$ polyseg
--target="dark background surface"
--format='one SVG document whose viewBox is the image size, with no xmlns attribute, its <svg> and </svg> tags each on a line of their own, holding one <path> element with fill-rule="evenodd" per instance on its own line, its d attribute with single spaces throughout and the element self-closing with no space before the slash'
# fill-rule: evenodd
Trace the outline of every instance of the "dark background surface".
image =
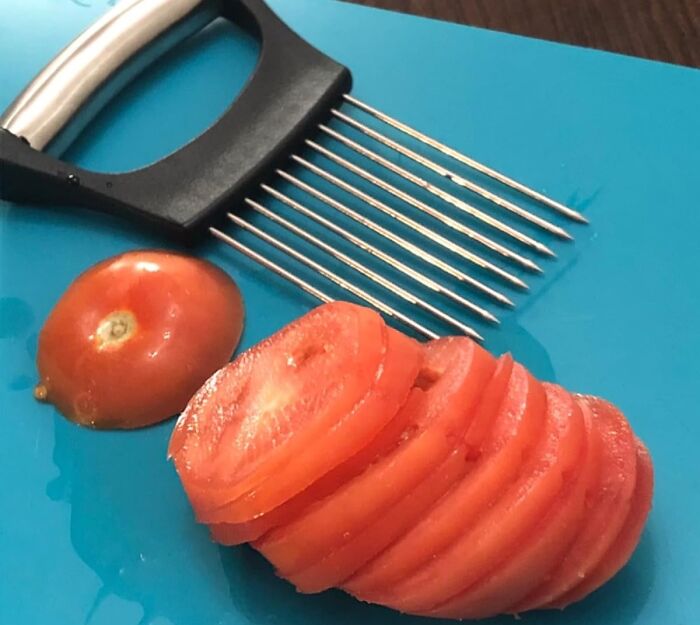
<svg viewBox="0 0 700 625">
<path fill-rule="evenodd" d="M 700 0 L 349 0 L 364 5 L 389 9 L 534 37 L 601 49 L 700 68 Z"/>
</svg>

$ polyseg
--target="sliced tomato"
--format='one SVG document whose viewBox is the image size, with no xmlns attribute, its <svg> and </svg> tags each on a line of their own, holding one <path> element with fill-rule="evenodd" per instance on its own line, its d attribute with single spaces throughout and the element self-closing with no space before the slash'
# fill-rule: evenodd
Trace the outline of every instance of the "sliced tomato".
<svg viewBox="0 0 700 625">
<path fill-rule="evenodd" d="M 578 401 L 587 403 L 604 442 L 598 481 L 589 496 L 588 510 L 584 523 L 563 560 L 547 576 L 546 581 L 519 604 L 511 607 L 517 612 L 544 606 L 578 585 L 596 567 L 617 537 L 629 511 L 636 480 L 636 442 L 629 426 L 623 415 L 608 402 L 593 397 L 580 397 Z"/>
<path fill-rule="evenodd" d="M 193 398 L 179 420 L 171 438 L 169 450 L 187 493 L 198 515 L 220 508 L 260 488 L 272 477 L 279 483 L 273 490 L 288 499 L 354 452 L 385 423 L 384 415 L 365 425 L 355 416 L 358 407 L 371 393 L 374 386 L 389 375 L 396 377 L 394 369 L 387 373 L 388 331 L 380 316 L 371 310 L 347 303 L 335 302 L 315 309 L 248 351 L 212 377 Z M 344 427 L 359 426 L 358 435 L 341 441 L 332 458 L 328 452 L 321 458 L 332 466 L 309 466 L 307 451 L 330 433 Z M 407 375 L 417 373 L 420 350 L 416 343 L 402 337 L 393 339 L 406 363 Z M 265 510 L 247 501 L 231 521 L 244 521 Z M 412 381 L 395 379 L 392 384 L 409 387 Z M 261 505 L 273 507 L 269 500 L 261 496 Z"/>
<path fill-rule="evenodd" d="M 534 529 L 518 546 L 508 558 L 490 574 L 466 590 L 430 612 L 431 616 L 446 618 L 471 619 L 487 618 L 504 612 L 534 589 L 553 567 L 561 560 L 583 522 L 587 494 L 596 484 L 599 471 L 602 440 L 591 411 L 584 401 L 580 405 L 586 429 L 586 444 L 579 460 L 577 469 L 567 476 L 565 484 L 554 503 Z"/>
<path fill-rule="evenodd" d="M 305 489 L 318 479 L 366 446 L 397 412 L 407 398 L 422 361 L 422 353 L 419 343 L 388 327 L 386 356 L 375 382 L 365 396 L 343 418 L 314 440 L 308 442 L 304 450 L 284 470 L 284 477 L 273 475 L 241 497 L 209 514 L 201 520 L 238 523 L 253 519 L 274 509 Z"/>
<path fill-rule="evenodd" d="M 442 464 L 421 482 L 417 483 L 402 499 L 381 514 L 372 524 L 356 534 L 353 539 L 334 550 L 326 557 L 294 574 L 290 575 L 288 579 L 300 592 L 309 593 L 319 592 L 339 585 L 375 555 L 402 535 L 416 522 L 427 508 L 465 474 L 470 464 L 464 453 L 464 449 L 454 450 Z"/>
<path fill-rule="evenodd" d="M 310 486 L 280 506 L 263 515 L 243 523 L 216 523 L 210 526 L 212 538 L 217 542 L 226 545 L 235 545 L 256 540 L 272 529 L 295 519 L 311 504 L 334 492 L 343 484 L 362 472 L 367 466 L 399 444 L 401 435 L 407 427 L 409 415 L 407 411 L 399 410 L 394 417 L 367 446 L 341 464 L 330 471 Z"/>
<path fill-rule="evenodd" d="M 495 358 L 468 339 L 453 337 L 429 343 L 426 347 L 425 363 L 418 376 L 410 397 L 402 409 L 410 412 L 408 429 L 402 435 L 404 442 L 393 452 L 383 458 L 331 495 L 313 506 L 292 523 L 271 532 L 255 545 L 273 564 L 283 576 L 288 577 L 324 557 L 352 538 L 388 507 L 396 503 L 441 463 L 454 450 L 456 438 L 462 436 L 474 407 L 495 367 Z"/>
<path fill-rule="evenodd" d="M 217 370 L 229 361 L 239 340 L 243 323 L 243 307 L 240 292 L 229 276 L 211 263 L 181 254 L 156 250 L 136 250 L 107 259 L 85 271 L 70 285 L 48 317 L 39 335 L 37 360 L 40 382 L 35 391 L 37 398 L 53 403 L 66 417 L 82 425 L 97 428 L 134 428 L 149 425 L 173 416 L 183 410 L 193 393 Z"/>
<path fill-rule="evenodd" d="M 485 436 L 486 432 L 481 425 L 484 421 L 492 422 L 503 398 L 512 366 L 512 359 L 509 355 L 500 359 L 495 371 L 475 409 L 464 439 L 455 441 L 455 448 L 445 461 L 418 484 L 413 487 L 406 496 L 385 510 L 366 527 L 349 540 L 322 559 L 289 578 L 301 592 L 317 592 L 340 584 L 367 562 L 404 534 L 420 520 L 431 506 L 473 467 L 482 442 L 479 437 Z"/>
<path fill-rule="evenodd" d="M 585 435 L 581 411 L 568 393 L 556 385 L 544 384 L 547 399 L 546 424 L 538 448 L 524 467 L 518 480 L 487 510 L 482 509 L 475 524 L 465 526 L 460 536 L 441 553 L 436 555 L 415 573 L 389 588 L 380 602 L 400 611 L 417 614 L 428 614 L 433 608 L 454 596 L 461 590 L 480 580 L 508 557 L 549 508 L 562 488 L 566 474 L 573 470 L 579 458 Z"/>
<path fill-rule="evenodd" d="M 475 455 L 474 465 L 461 482 L 441 499 L 413 528 L 344 583 L 344 589 L 363 600 L 379 602 L 390 597 L 385 592 L 396 583 L 412 574 L 435 555 L 445 550 L 477 517 L 481 511 L 491 505 L 501 491 L 518 476 L 523 460 L 534 446 L 544 424 L 545 396 L 543 388 L 521 365 L 504 359 L 503 364 L 509 374 L 504 396 L 487 437 Z M 478 415 L 474 422 L 475 430 L 480 421 Z M 467 433 L 468 440 L 472 434 L 471 427 Z"/>
<path fill-rule="evenodd" d="M 653 466 L 648 452 L 642 443 L 637 440 L 637 479 L 628 514 L 622 527 L 614 542 L 594 569 L 577 585 L 565 594 L 552 601 L 547 607 L 562 609 L 569 605 L 582 599 L 608 581 L 627 563 L 638 544 L 651 507 L 653 494 Z"/>
</svg>

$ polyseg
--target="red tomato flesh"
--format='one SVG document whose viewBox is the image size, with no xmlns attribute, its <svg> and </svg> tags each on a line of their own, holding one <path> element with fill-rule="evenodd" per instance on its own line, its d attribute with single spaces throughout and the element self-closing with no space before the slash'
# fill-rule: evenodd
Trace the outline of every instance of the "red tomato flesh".
<svg viewBox="0 0 700 625">
<path fill-rule="evenodd" d="M 642 443 L 637 440 L 637 477 L 635 489 L 632 498 L 629 512 L 623 526 L 615 540 L 596 567 L 575 587 L 549 604 L 548 607 L 562 609 L 571 604 L 582 599 L 601 586 L 611 578 L 627 563 L 638 544 L 647 518 L 651 508 L 653 492 L 653 466 L 648 452 Z"/>
<path fill-rule="evenodd" d="M 310 441 L 301 455 L 285 470 L 285 479 L 281 479 L 276 475 L 271 476 L 263 483 L 240 498 L 206 515 L 213 520 L 238 523 L 254 519 L 289 501 L 290 497 L 304 490 L 319 478 L 362 449 L 391 420 L 407 397 L 422 360 L 420 345 L 415 341 L 390 328 L 386 328 L 387 338 L 386 355 L 375 381 L 361 401 L 323 436 L 314 441 Z M 297 475 L 300 479 L 295 487 L 289 486 Z"/>
<path fill-rule="evenodd" d="M 403 442 L 395 451 L 377 462 L 363 473 L 311 508 L 292 523 L 271 532 L 255 545 L 276 567 L 281 574 L 287 577 L 327 555 L 369 524 L 384 508 L 397 502 L 447 457 L 454 447 L 455 440 L 466 427 L 473 408 L 493 372 L 495 361 L 491 355 L 468 339 L 455 337 L 430 343 L 426 346 L 425 363 L 408 400 L 402 408 L 410 413 L 408 430 L 402 435 Z M 425 384 L 429 385 L 425 391 L 420 387 Z"/>
<path fill-rule="evenodd" d="M 399 437 L 406 428 L 409 416 L 407 412 L 399 410 L 395 416 L 366 447 L 327 473 L 313 484 L 278 507 L 267 513 L 243 523 L 215 523 L 210 526 L 212 537 L 216 542 L 227 545 L 235 545 L 256 540 L 272 529 L 295 519 L 311 504 L 333 493 L 343 484 L 360 473 L 379 457 L 387 453 L 399 443 Z"/>
<path fill-rule="evenodd" d="M 426 478 L 416 484 L 403 498 L 378 515 L 371 525 L 356 533 L 351 540 L 336 549 L 319 561 L 290 576 L 288 580 L 295 585 L 298 591 L 306 593 L 320 592 L 334 586 L 341 586 L 342 582 L 407 531 L 420 519 L 422 514 L 459 479 L 468 471 L 469 463 L 462 448 L 452 452 L 445 461 Z"/>
<path fill-rule="evenodd" d="M 531 459 L 524 464 L 519 479 L 487 510 L 482 509 L 475 524 L 465 526 L 460 518 L 454 520 L 462 526 L 462 533 L 445 551 L 436 555 L 417 572 L 386 590 L 381 602 L 400 611 L 426 615 L 436 606 L 453 597 L 463 589 L 478 581 L 508 557 L 550 506 L 561 489 L 566 475 L 574 468 L 579 458 L 585 435 L 582 415 L 577 405 L 566 391 L 554 385 L 544 384 L 547 401 L 545 430 Z"/>
<path fill-rule="evenodd" d="M 586 403 L 593 414 L 595 422 L 603 439 L 603 450 L 598 480 L 589 496 L 588 509 L 584 523 L 562 561 L 548 574 L 545 582 L 518 605 L 513 606 L 514 612 L 545 606 L 578 585 L 597 565 L 614 542 L 628 514 L 636 481 L 636 441 L 624 416 L 608 402 L 593 397 L 580 397 L 577 401 Z"/>
<path fill-rule="evenodd" d="M 545 395 L 542 386 L 520 365 L 511 363 L 509 359 L 504 361 L 508 375 L 507 386 L 490 430 L 471 469 L 459 483 L 449 492 L 407 533 L 344 583 L 344 589 L 365 601 L 382 601 L 386 596 L 387 589 L 412 574 L 435 555 L 445 550 L 477 517 L 481 511 L 491 505 L 500 492 L 518 475 L 523 459 L 535 445 L 544 421 Z M 478 416 L 473 425 L 479 423 Z"/>
<path fill-rule="evenodd" d="M 566 481 L 555 502 L 527 538 L 523 539 L 507 560 L 492 573 L 462 593 L 430 612 L 432 616 L 447 618 L 460 618 L 479 619 L 507 611 L 509 607 L 532 591 L 563 556 L 574 538 L 583 521 L 587 494 L 594 487 L 599 472 L 602 440 L 591 411 L 584 402 L 579 402 L 586 429 L 586 445 L 578 462 L 580 469 L 565 477 Z"/>
<path fill-rule="evenodd" d="M 473 412 L 466 434 L 463 439 L 456 438 L 454 448 L 446 460 L 395 504 L 382 511 L 369 525 L 322 559 L 288 578 L 301 592 L 317 592 L 340 584 L 362 566 L 403 535 L 423 517 L 431 506 L 472 468 L 478 455 L 484 430 L 480 422 L 493 420 L 503 398 L 512 365 L 510 355 L 500 359 L 496 369 Z M 456 406 L 463 405 L 457 397 L 453 397 Z M 453 369 L 447 362 L 445 369 Z"/>
<path fill-rule="evenodd" d="M 135 428 L 161 421 L 181 411 L 191 396 L 206 379 L 229 360 L 239 340 L 243 322 L 243 306 L 238 287 L 224 272 L 206 261 L 166 251 L 133 251 L 100 262 L 78 277 L 65 292 L 50 314 L 39 336 L 37 362 L 40 378 L 37 395 L 53 404 L 68 418 L 82 425 L 98 428 Z"/>
<path fill-rule="evenodd" d="M 268 512 L 298 493 L 363 447 L 392 417 L 406 396 L 420 365 L 420 344 L 386 328 L 377 312 L 347 303 L 337 302 L 319 307 L 244 354 L 210 380 L 190 402 L 171 439 L 170 452 L 199 519 L 204 521 L 241 523 Z M 225 510 L 221 519 L 216 514 Z"/>
</svg>

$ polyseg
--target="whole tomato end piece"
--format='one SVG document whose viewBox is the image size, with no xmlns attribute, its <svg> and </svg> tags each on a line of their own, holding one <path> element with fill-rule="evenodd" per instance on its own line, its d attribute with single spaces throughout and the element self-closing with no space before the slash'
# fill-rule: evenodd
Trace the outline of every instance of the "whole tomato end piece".
<svg viewBox="0 0 700 625">
<path fill-rule="evenodd" d="M 37 400 L 52 404 L 68 419 L 84 426 L 99 429 L 130 429 L 151 425 L 169 418 L 183 410 L 191 396 L 212 373 L 227 363 L 234 352 L 242 332 L 243 308 L 239 289 L 228 275 L 210 263 L 196 258 L 164 251 L 134 251 L 103 261 L 81 275 L 63 295 L 50 314 L 40 334 L 37 361 L 40 380 L 33 393 Z"/>
</svg>

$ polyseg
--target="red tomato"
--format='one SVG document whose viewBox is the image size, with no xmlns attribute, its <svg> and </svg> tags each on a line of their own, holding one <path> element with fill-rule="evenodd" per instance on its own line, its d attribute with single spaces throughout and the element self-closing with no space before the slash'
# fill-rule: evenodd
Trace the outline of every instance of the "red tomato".
<svg viewBox="0 0 700 625">
<path fill-rule="evenodd" d="M 547 401 L 545 429 L 532 456 L 525 462 L 519 478 L 502 492 L 490 508 L 480 510 L 475 523 L 468 525 L 444 551 L 434 554 L 428 562 L 415 573 L 406 577 L 387 590 L 380 603 L 412 614 L 426 614 L 490 572 L 493 566 L 507 558 L 555 500 L 562 483 L 562 476 L 575 469 L 585 440 L 585 430 L 581 410 L 568 393 L 559 387 L 544 383 Z M 458 516 L 453 523 L 464 523 Z"/>
<path fill-rule="evenodd" d="M 384 455 L 399 444 L 401 435 L 407 427 L 409 414 L 405 411 L 399 410 L 392 420 L 361 450 L 330 471 L 310 486 L 268 513 L 257 517 L 247 522 L 237 524 L 225 523 L 215 523 L 210 526 L 212 538 L 217 542 L 227 545 L 234 545 L 257 540 L 271 529 L 290 522 L 301 515 L 303 511 L 316 501 L 324 498 L 336 491 L 339 487 L 361 473 L 378 458 Z"/>
<path fill-rule="evenodd" d="M 403 536 L 344 584 L 344 589 L 364 601 L 378 602 L 384 599 L 388 589 L 417 572 L 436 555 L 444 551 L 459 538 L 465 528 L 475 523 L 482 511 L 492 506 L 498 497 L 518 475 L 528 450 L 535 445 L 542 433 L 546 404 L 544 388 L 521 365 L 515 364 L 509 359 L 502 359 L 494 380 L 493 395 L 487 399 L 486 415 L 496 414 L 486 434 L 473 435 L 471 429 L 482 430 L 481 418 L 477 415 L 466 435 L 469 445 L 479 450 L 474 459 L 474 466 L 460 482 L 417 523 Z"/>
<path fill-rule="evenodd" d="M 638 541 L 651 504 L 654 477 L 650 459 L 620 412 L 603 400 L 572 395 L 554 384 L 541 384 L 507 354 L 498 361 L 465 338 L 443 338 L 423 346 L 387 327 L 375 311 L 336 301 L 317 308 L 250 350 L 212 376 L 193 398 L 175 428 L 168 448 L 199 522 L 209 525 L 214 539 L 225 544 L 252 543 L 300 592 L 318 592 L 334 585 L 359 598 L 416 615 L 475 619 L 527 608 L 560 608 L 583 597 L 615 574 L 629 558 Z"/>
<path fill-rule="evenodd" d="M 199 520 L 209 523 L 245 523 L 282 505 L 363 448 L 391 420 L 406 397 L 420 366 L 421 351 L 418 343 L 386 327 L 378 313 L 342 301 L 321 306 L 242 355 L 213 378 L 194 397 L 180 419 L 171 438 L 169 450 Z"/>
<path fill-rule="evenodd" d="M 546 581 L 535 592 L 522 602 L 522 606 L 528 609 L 544 606 L 552 602 L 558 604 L 560 598 L 580 584 L 597 566 L 614 543 L 624 524 L 630 510 L 636 483 L 637 459 L 637 444 L 633 433 L 623 414 L 606 401 L 593 397 L 578 397 L 579 404 L 586 404 L 593 413 L 595 422 L 604 442 L 598 478 L 590 492 L 586 518 L 574 541 L 568 548 L 566 555 L 548 575 Z M 516 611 L 523 609 L 518 604 Z"/>
<path fill-rule="evenodd" d="M 243 305 L 238 287 L 224 272 L 206 261 L 166 251 L 133 251 L 102 261 L 78 277 L 64 294 L 50 314 L 40 334 L 37 361 L 40 378 L 36 396 L 52 403 L 68 418 L 82 425 L 98 428 L 135 428 L 155 423 L 182 411 L 192 395 L 208 377 L 229 360 L 240 338 L 243 320 Z"/>
<path fill-rule="evenodd" d="M 454 614 L 459 618 L 480 619 L 499 613 L 503 613 L 534 589 L 546 578 L 566 553 L 585 519 L 586 507 L 586 498 L 597 481 L 603 442 L 592 412 L 584 402 L 577 401 L 584 419 L 587 440 L 576 471 L 563 477 L 563 485 L 555 502 L 544 514 L 534 530 L 520 541 L 518 548 L 511 553 L 507 559 L 494 567 L 493 571 L 479 581 L 431 612 L 444 618 Z"/>
<path fill-rule="evenodd" d="M 401 444 L 358 476 L 312 507 L 299 518 L 271 532 L 255 545 L 284 577 L 288 578 L 303 592 L 315 592 L 331 586 L 347 577 L 368 560 L 385 545 L 369 547 L 363 555 L 357 544 L 347 545 L 388 509 L 395 506 L 429 475 L 437 471 L 454 450 L 473 416 L 474 409 L 495 369 L 495 359 L 469 339 L 454 337 L 431 342 L 423 348 L 425 359 L 411 394 L 401 410 L 409 413 L 407 429 L 400 435 Z"/>
<path fill-rule="evenodd" d="M 636 483 L 629 512 L 623 525 L 614 542 L 594 569 L 571 590 L 551 603 L 547 607 L 562 609 L 571 604 L 582 599 L 611 578 L 627 563 L 639 542 L 645 523 L 651 508 L 653 491 L 653 467 L 649 453 L 641 441 L 637 440 L 637 454 Z"/>
</svg>

